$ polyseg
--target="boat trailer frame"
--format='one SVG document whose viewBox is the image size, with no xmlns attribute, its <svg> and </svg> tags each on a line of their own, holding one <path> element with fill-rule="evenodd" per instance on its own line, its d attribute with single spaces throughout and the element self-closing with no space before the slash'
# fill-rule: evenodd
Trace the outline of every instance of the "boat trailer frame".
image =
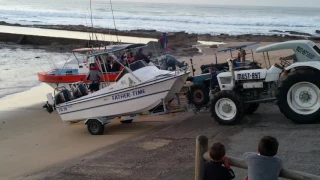
<svg viewBox="0 0 320 180">
<path fill-rule="evenodd" d="M 161 103 L 151 110 L 149 112 L 145 113 L 134 114 L 117 117 L 111 117 L 113 118 L 107 117 L 92 117 L 87 119 L 83 121 L 83 120 L 75 122 L 67 122 L 68 126 L 73 126 L 83 124 L 87 125 L 88 132 L 93 135 L 102 135 L 104 132 L 104 126 L 110 123 L 115 121 L 119 121 L 124 124 L 128 124 L 137 119 L 153 116 L 156 116 L 169 114 L 188 111 L 188 109 L 187 105 L 185 106 L 181 106 L 181 103 L 179 95 L 180 93 L 175 94 L 178 106 L 175 106 L 171 108 L 167 108 L 167 107 L 163 98 Z M 91 123 L 95 123 L 95 126 L 91 125 Z"/>
</svg>

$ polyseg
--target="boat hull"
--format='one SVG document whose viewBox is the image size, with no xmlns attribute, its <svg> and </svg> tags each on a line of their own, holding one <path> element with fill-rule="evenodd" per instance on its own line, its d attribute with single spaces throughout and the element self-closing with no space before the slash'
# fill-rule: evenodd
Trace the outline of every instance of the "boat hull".
<svg viewBox="0 0 320 180">
<path fill-rule="evenodd" d="M 187 79 L 189 74 L 186 74 L 182 72 L 179 73 L 181 74 L 177 74 L 178 78 L 177 78 L 169 92 L 165 98 L 165 102 L 167 102 L 174 98 L 175 94 L 179 93 L 183 87 Z"/>
<path fill-rule="evenodd" d="M 72 75 L 53 75 L 40 72 L 39 74 L 38 72 L 38 77 L 39 81 L 43 82 L 47 84 L 53 88 L 62 87 L 64 87 L 69 90 L 72 90 L 72 87 L 74 87 L 74 85 L 73 83 L 79 82 L 83 82 L 87 84 L 88 87 L 90 82 L 91 81 L 86 80 L 86 74 Z M 100 88 L 103 88 L 111 84 L 108 83 L 114 83 L 119 73 L 107 73 L 109 74 L 104 74 L 100 84 Z"/>
<path fill-rule="evenodd" d="M 158 81 L 151 81 L 142 85 L 138 85 L 119 92 L 109 92 L 105 94 L 99 94 L 98 96 L 94 96 L 94 93 L 86 97 L 74 100 L 57 106 L 57 110 L 60 115 L 62 120 L 66 122 L 78 121 L 95 117 L 114 117 L 126 115 L 136 114 L 140 113 L 145 112 L 157 106 L 164 99 L 168 101 L 174 97 L 174 93 L 176 93 L 180 91 L 185 81 L 183 82 L 187 77 L 189 73 L 187 73 L 177 76 L 171 76 Z"/>
</svg>

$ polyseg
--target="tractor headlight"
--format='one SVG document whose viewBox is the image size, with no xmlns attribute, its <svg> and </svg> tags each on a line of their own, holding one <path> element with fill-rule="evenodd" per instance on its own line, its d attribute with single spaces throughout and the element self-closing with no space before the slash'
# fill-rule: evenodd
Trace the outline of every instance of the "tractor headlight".
<svg viewBox="0 0 320 180">
<path fill-rule="evenodd" d="M 231 75 L 230 77 L 220 77 L 220 80 L 221 84 L 230 84 L 232 80 L 232 79 Z"/>
</svg>

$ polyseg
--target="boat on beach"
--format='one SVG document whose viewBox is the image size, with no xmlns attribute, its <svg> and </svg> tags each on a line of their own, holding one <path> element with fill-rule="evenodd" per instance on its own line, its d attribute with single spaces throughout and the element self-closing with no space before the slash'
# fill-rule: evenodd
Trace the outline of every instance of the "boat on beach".
<svg viewBox="0 0 320 180">
<path fill-rule="evenodd" d="M 92 134 L 101 134 L 101 128 L 112 119 L 118 117 L 135 115 L 153 111 L 157 107 L 162 106 L 165 110 L 167 104 L 179 93 L 185 83 L 190 72 L 184 69 L 173 71 L 162 70 L 153 65 L 149 65 L 143 60 L 136 61 L 126 66 L 118 60 L 116 60 L 123 68 L 122 70 L 115 79 L 115 82 L 106 87 L 104 87 L 97 91 L 89 94 L 86 86 L 82 85 L 85 83 L 78 83 L 77 87 L 73 88 L 73 92 L 81 92 L 80 96 L 73 94 L 66 88 L 62 88 L 63 90 L 56 94 L 54 98 L 51 94 L 48 94 L 48 103 L 47 105 L 51 110 L 56 109 L 63 121 L 71 124 L 83 121 L 87 124 L 89 132 Z M 95 57 L 107 54 L 117 53 L 126 51 L 129 48 L 141 48 L 141 45 L 124 46 L 119 46 L 115 49 L 104 50 L 103 52 L 92 53 L 88 57 Z"/>
<path fill-rule="evenodd" d="M 88 88 L 90 82 L 86 78 L 87 73 L 88 75 L 89 69 L 89 63 L 97 63 L 98 65 L 97 69 L 101 71 L 103 76 L 103 80 L 100 84 L 100 88 L 103 88 L 115 82 L 118 75 L 119 75 L 120 71 L 114 72 L 103 72 L 103 68 L 104 68 L 102 64 L 107 62 L 97 62 L 96 59 L 91 58 L 87 59 L 88 55 L 93 53 L 109 51 L 114 51 L 118 49 L 124 49 L 122 50 L 130 49 L 134 46 L 135 47 L 142 46 L 146 46 L 143 44 L 124 44 L 120 45 L 111 45 L 103 47 L 87 48 L 81 48 L 72 50 L 72 54 L 76 58 L 67 60 L 66 62 L 62 62 L 54 64 L 54 68 L 46 72 L 39 72 L 37 73 L 39 81 L 43 82 L 54 88 L 63 86 L 69 90 L 73 89 L 76 82 L 84 82 Z M 79 57 L 78 53 L 84 54 L 84 57 Z"/>
</svg>

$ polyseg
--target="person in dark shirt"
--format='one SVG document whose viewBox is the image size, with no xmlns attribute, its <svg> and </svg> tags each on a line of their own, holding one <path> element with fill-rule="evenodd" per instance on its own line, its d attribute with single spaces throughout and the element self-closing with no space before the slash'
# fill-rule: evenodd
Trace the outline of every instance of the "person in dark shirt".
<svg viewBox="0 0 320 180">
<path fill-rule="evenodd" d="M 211 145 L 209 152 L 210 157 L 212 161 L 206 163 L 204 167 L 203 180 L 230 180 L 235 178 L 234 172 L 233 171 L 230 167 L 227 156 L 225 156 L 226 152 L 225 146 L 221 143 L 220 142 L 216 142 Z"/>
<path fill-rule="evenodd" d="M 219 86 L 217 76 L 218 74 L 216 70 L 213 70 L 215 69 L 211 67 L 210 69 L 209 67 L 209 72 L 211 75 L 210 85 L 210 89 L 215 89 Z"/>
<path fill-rule="evenodd" d="M 116 72 L 120 71 L 121 65 L 115 60 L 113 60 L 113 62 L 111 70 L 112 72 Z"/>
<path fill-rule="evenodd" d="M 140 47 L 134 58 L 134 61 L 144 60 L 148 65 L 150 63 L 150 59 L 144 54 L 143 53 L 143 49 L 141 48 Z"/>
<path fill-rule="evenodd" d="M 103 73 L 111 72 L 111 69 L 110 60 L 107 60 L 107 62 L 103 64 L 101 64 L 101 68 Z"/>
</svg>

